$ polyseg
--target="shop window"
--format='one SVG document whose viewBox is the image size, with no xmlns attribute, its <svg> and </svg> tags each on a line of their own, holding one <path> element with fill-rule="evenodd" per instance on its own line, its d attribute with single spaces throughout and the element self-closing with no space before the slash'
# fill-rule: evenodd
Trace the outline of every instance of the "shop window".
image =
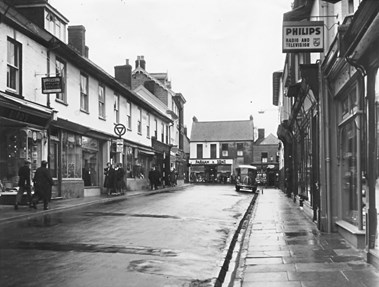
<svg viewBox="0 0 379 287">
<path fill-rule="evenodd" d="M 362 141 L 361 137 L 362 127 L 362 120 L 359 111 L 358 85 L 356 84 L 347 90 L 341 100 L 339 134 L 340 156 L 341 178 L 342 216 L 344 220 L 356 226 L 360 229 L 364 229 L 363 220 L 363 197 L 361 179 L 362 181 L 362 166 L 364 166 L 364 156 L 362 156 Z"/>
<path fill-rule="evenodd" d="M 88 76 L 84 74 L 81 74 L 80 77 L 80 101 L 81 105 L 80 106 L 81 110 L 85 112 L 89 112 L 89 108 L 88 110 L 89 104 L 88 85 Z"/>
<path fill-rule="evenodd" d="M 99 161 L 98 157 L 99 151 L 99 144 L 97 140 L 92 138 L 82 136 L 82 178 L 84 181 L 84 186 L 99 186 L 99 178 L 98 174 L 99 168 Z"/>
<path fill-rule="evenodd" d="M 10 38 L 8 38 L 7 47 L 7 88 L 14 92 L 20 95 L 21 68 L 21 44 Z"/>
<path fill-rule="evenodd" d="M 62 136 L 62 178 L 67 179 L 82 179 L 81 160 L 82 153 L 81 142 L 81 137 L 77 135 L 63 131 Z"/>
<path fill-rule="evenodd" d="M 345 124 L 341 131 L 341 156 L 342 162 L 341 166 L 342 170 L 342 199 L 343 219 L 355 225 L 358 225 L 358 211 L 359 213 L 358 200 L 359 193 L 358 180 L 359 172 L 357 169 L 357 161 L 359 158 L 357 139 L 357 129 L 354 121 L 350 121 L 349 123 Z"/>
<path fill-rule="evenodd" d="M 62 82 L 62 92 L 60 93 L 56 93 L 56 100 L 66 103 L 66 91 L 65 93 L 66 87 L 66 63 L 62 60 L 60 58 L 56 58 L 55 63 L 55 70 L 56 76 L 62 77 L 61 78 Z"/>
<path fill-rule="evenodd" d="M 50 171 L 53 178 L 58 178 L 58 154 L 59 140 L 57 137 L 56 140 L 52 137 L 50 137 L 50 144 L 49 159 Z"/>
<path fill-rule="evenodd" d="M 105 110 L 105 86 L 101 84 L 99 84 L 98 89 L 98 95 L 99 113 L 99 118 L 104 119 L 105 119 L 106 115 Z"/>
</svg>

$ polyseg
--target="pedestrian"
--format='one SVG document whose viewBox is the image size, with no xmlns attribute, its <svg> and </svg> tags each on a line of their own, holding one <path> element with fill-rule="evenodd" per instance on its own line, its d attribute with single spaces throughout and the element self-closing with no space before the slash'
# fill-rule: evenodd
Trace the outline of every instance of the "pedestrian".
<svg viewBox="0 0 379 287">
<path fill-rule="evenodd" d="M 159 171 L 157 170 L 156 169 L 154 165 L 149 172 L 149 175 L 148 175 L 150 183 L 151 190 L 156 190 L 158 189 L 159 177 Z"/>
<path fill-rule="evenodd" d="M 52 177 L 49 170 L 48 171 L 47 164 L 48 164 L 46 160 L 42 160 L 41 165 L 36 171 L 33 179 L 35 191 L 35 196 L 33 200 L 33 207 L 36 208 L 38 203 L 40 199 L 42 199 L 44 206 L 44 210 L 48 210 L 48 202 L 50 202 L 51 198 L 52 187 L 54 184 Z"/>
<path fill-rule="evenodd" d="M 118 163 L 115 172 L 116 190 L 116 192 L 120 194 L 124 194 L 125 183 L 124 180 L 125 171 L 121 163 Z"/>
<path fill-rule="evenodd" d="M 31 187 L 31 177 L 30 164 L 30 160 L 26 159 L 23 166 L 19 168 L 18 175 L 19 176 L 18 187 L 19 188 L 17 192 L 15 204 L 14 207 L 16 211 L 18 208 L 18 206 L 21 202 L 22 201 L 22 197 L 25 191 L 27 192 L 27 198 L 29 206 L 32 206 Z"/>
<path fill-rule="evenodd" d="M 176 184 L 176 173 L 175 168 L 173 168 L 170 173 L 170 186 L 175 186 Z"/>
<path fill-rule="evenodd" d="M 104 168 L 104 176 L 105 174 L 104 187 L 106 188 L 107 194 L 107 195 L 111 195 L 112 194 L 115 187 L 115 172 L 113 166 L 109 161 L 106 168 Z"/>
</svg>

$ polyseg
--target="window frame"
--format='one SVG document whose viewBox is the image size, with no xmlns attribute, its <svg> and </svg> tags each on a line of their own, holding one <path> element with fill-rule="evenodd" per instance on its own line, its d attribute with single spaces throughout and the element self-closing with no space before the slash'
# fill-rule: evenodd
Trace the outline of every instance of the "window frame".
<svg viewBox="0 0 379 287">
<path fill-rule="evenodd" d="M 80 74 L 80 109 L 82 112 L 89 113 L 89 79 L 88 75 L 82 72 Z M 82 80 L 85 79 L 86 81 L 86 85 L 84 88 Z"/>
<path fill-rule="evenodd" d="M 22 44 L 17 41 L 13 38 L 7 37 L 7 75 L 6 86 L 7 90 L 18 95 L 21 95 L 21 91 L 22 69 Z M 13 64 L 9 61 L 11 56 L 10 53 L 9 44 L 12 44 L 13 48 Z M 13 71 L 15 73 L 10 73 Z M 13 84 L 13 80 L 14 82 L 14 87 Z M 10 76 L 13 75 L 13 77 Z"/>
<path fill-rule="evenodd" d="M 59 102 L 61 102 L 67 104 L 66 84 L 67 74 L 67 62 L 62 59 L 63 58 L 57 57 L 55 59 L 55 70 L 56 76 L 57 76 L 61 77 L 62 87 L 62 92 L 60 93 L 56 93 L 56 97 L 55 100 Z M 62 69 L 58 69 L 59 67 L 63 67 Z"/>
<path fill-rule="evenodd" d="M 131 131 L 132 129 L 132 106 L 130 101 L 128 99 L 126 107 L 127 109 L 126 113 L 127 119 L 127 129 Z"/>
<path fill-rule="evenodd" d="M 99 83 L 98 86 L 98 115 L 100 119 L 106 119 L 106 92 L 105 85 L 101 83 Z"/>
<path fill-rule="evenodd" d="M 115 123 L 120 123 L 120 95 L 116 93 L 114 93 L 114 109 Z"/>
</svg>

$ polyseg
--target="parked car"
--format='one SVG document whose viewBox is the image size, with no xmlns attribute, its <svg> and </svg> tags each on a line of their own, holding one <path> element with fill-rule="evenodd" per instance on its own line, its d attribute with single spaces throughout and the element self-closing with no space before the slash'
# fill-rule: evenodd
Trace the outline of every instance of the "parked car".
<svg viewBox="0 0 379 287">
<path fill-rule="evenodd" d="M 256 180 L 257 176 L 257 168 L 256 166 L 248 165 L 240 165 L 237 169 L 236 167 L 237 175 L 235 187 L 236 191 L 240 191 L 241 189 L 250 190 L 253 192 L 256 192 L 258 184 Z"/>
</svg>

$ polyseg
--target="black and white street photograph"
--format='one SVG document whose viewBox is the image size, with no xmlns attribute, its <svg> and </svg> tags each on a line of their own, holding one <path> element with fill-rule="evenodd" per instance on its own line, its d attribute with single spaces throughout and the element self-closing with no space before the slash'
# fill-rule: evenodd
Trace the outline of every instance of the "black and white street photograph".
<svg viewBox="0 0 379 287">
<path fill-rule="evenodd" d="M 0 130 L 0 287 L 375 287 L 379 286 L 379 0 L 73 0 L 0 0 Z"/>
</svg>

